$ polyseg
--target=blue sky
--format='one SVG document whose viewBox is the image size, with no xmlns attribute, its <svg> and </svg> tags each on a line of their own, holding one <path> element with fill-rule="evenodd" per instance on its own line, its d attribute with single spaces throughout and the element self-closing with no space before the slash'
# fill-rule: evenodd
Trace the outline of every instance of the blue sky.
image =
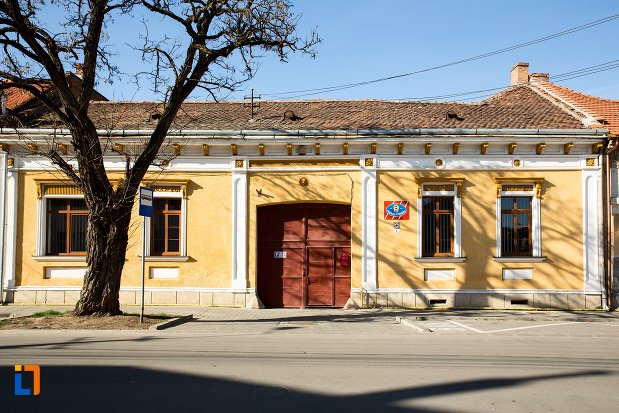
<svg viewBox="0 0 619 413">
<path fill-rule="evenodd" d="M 269 56 L 263 57 L 257 75 L 239 91 L 229 96 L 228 100 L 240 100 L 252 89 L 264 98 L 274 98 L 274 93 L 320 88 L 365 81 L 414 71 L 456 61 L 536 39 L 619 13 L 619 2 L 614 0 L 525 0 L 511 1 L 471 0 L 464 1 L 448 0 L 423 1 L 403 0 L 293 0 L 295 11 L 304 13 L 298 31 L 302 36 L 316 26 L 323 43 L 317 46 L 317 56 L 315 60 L 303 55 L 293 55 L 287 64 Z M 474 61 L 388 81 L 321 94 L 298 97 L 302 99 L 402 99 L 428 97 L 508 86 L 510 69 L 518 61 L 530 62 L 530 72 L 549 72 L 551 76 L 619 59 L 619 46 L 617 42 L 619 18 L 592 28 L 534 45 Z M 619 68 L 558 83 L 581 92 L 612 99 L 619 99 Z M 145 86 L 138 88 L 127 82 L 117 82 L 112 85 L 99 84 L 98 89 L 109 98 L 129 100 L 151 100 L 156 98 Z M 128 73 L 137 67 L 137 58 L 123 43 L 113 41 L 135 31 L 135 23 L 128 19 L 119 19 L 119 26 L 111 31 L 112 41 L 119 48 L 121 68 Z M 206 95 L 197 94 L 191 98 L 204 99 Z M 474 94 L 461 97 L 465 99 L 475 98 Z M 278 96 L 298 96 L 302 93 Z"/>
</svg>

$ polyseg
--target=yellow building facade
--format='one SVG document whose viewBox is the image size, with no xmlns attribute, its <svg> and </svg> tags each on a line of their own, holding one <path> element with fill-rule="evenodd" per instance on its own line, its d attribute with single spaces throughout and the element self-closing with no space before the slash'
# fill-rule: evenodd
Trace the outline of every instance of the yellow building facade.
<svg viewBox="0 0 619 413">
<path fill-rule="evenodd" d="M 244 104 L 195 103 L 186 108 L 194 121 L 180 120 L 192 128 L 172 130 L 162 154 L 167 161 L 151 168 L 142 184 L 154 190 L 155 217 L 144 220 L 134 208 L 120 295 L 121 304 L 140 304 L 144 246 L 146 304 L 164 304 L 257 307 L 544 308 L 601 309 L 606 298 L 602 234 L 602 152 L 609 131 L 590 128 L 524 86 L 515 86 L 480 104 L 444 104 L 370 101 L 264 102 L 251 119 L 238 120 Z M 0 131 L 9 156 L 6 191 L 5 300 L 17 303 L 73 304 L 77 301 L 87 267 L 85 236 L 87 215 L 80 192 L 44 158 L 31 154 L 23 144 L 24 136 L 42 152 L 62 141 L 68 148 L 63 155 L 71 159 L 68 130 L 43 128 Z M 115 129 L 100 130 L 114 144 L 105 150 L 104 161 L 112 183 L 122 180 L 127 153 L 140 146 L 150 133 L 149 124 L 137 115 Z M 109 115 L 120 108 L 117 102 L 93 103 L 93 109 Z M 147 110 L 137 103 L 130 106 L 138 115 Z"/>
</svg>

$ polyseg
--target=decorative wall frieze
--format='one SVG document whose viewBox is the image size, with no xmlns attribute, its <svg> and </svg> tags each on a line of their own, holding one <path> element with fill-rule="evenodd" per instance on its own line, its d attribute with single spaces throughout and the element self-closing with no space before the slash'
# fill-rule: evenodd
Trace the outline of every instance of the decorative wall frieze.
<svg viewBox="0 0 619 413">
<path fill-rule="evenodd" d="M 535 195 L 537 199 L 541 198 L 542 185 L 544 181 L 544 178 L 536 177 L 525 178 L 519 177 L 495 177 L 493 179 L 497 187 L 497 198 L 501 198 L 501 191 L 521 191 L 525 192 L 532 191 L 535 187 Z"/>
</svg>

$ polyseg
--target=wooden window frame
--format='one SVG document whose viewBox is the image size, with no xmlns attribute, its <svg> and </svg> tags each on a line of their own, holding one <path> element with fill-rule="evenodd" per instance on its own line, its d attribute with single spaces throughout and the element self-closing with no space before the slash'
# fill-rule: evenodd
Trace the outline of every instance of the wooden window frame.
<svg viewBox="0 0 619 413">
<path fill-rule="evenodd" d="M 183 215 L 182 198 L 174 197 L 155 197 L 154 203 L 164 201 L 164 208 L 161 214 L 164 218 L 164 250 L 161 252 L 154 252 L 155 240 L 155 218 L 158 214 L 158 210 L 155 208 L 153 219 L 151 219 L 150 232 L 150 256 L 181 256 L 182 248 Z M 178 216 L 178 225 L 179 233 L 177 241 L 178 241 L 178 251 L 168 251 L 169 243 L 169 216 Z M 181 204 L 179 209 L 169 209 L 168 207 L 171 200 L 179 201 Z"/>
<path fill-rule="evenodd" d="M 500 211 L 501 219 L 501 251 L 503 257 L 533 257 L 533 196 L 525 195 L 503 195 L 500 202 L 501 207 Z M 520 238 L 517 229 L 517 216 L 525 214 L 528 216 L 528 252 L 518 252 L 518 246 Z M 504 214 L 513 214 L 513 220 L 514 235 L 512 245 L 514 252 L 509 253 L 505 252 L 504 246 L 506 241 L 503 236 L 503 226 Z M 517 198 L 529 198 L 529 209 L 517 209 Z M 503 209 L 502 203 L 505 198 L 513 198 L 512 209 Z"/>
<path fill-rule="evenodd" d="M 70 204 L 72 200 L 79 199 L 84 199 L 72 197 L 70 198 L 46 198 L 45 202 L 47 218 L 46 221 L 46 240 L 48 240 L 46 244 L 46 256 L 83 256 L 88 253 L 85 251 L 72 251 L 72 242 L 71 238 L 72 230 L 72 216 L 81 216 L 90 214 L 88 210 L 72 210 Z M 49 252 L 50 246 L 49 240 L 51 239 L 50 229 L 52 220 L 51 217 L 50 202 L 56 200 L 61 200 L 65 201 L 66 207 L 65 209 L 57 211 L 58 215 L 62 214 L 65 215 L 65 226 L 66 236 L 65 243 L 65 252 L 61 252 L 56 254 Z"/>
<path fill-rule="evenodd" d="M 454 224 L 455 214 L 455 207 L 453 199 L 453 196 L 444 196 L 424 195 L 422 198 L 422 246 L 422 257 L 455 257 L 455 241 L 455 228 Z M 449 223 L 450 248 L 451 252 L 447 253 L 439 253 L 441 240 L 440 233 L 439 219 L 435 219 L 435 238 L 434 253 L 430 255 L 425 254 L 428 250 L 426 247 L 426 238 L 425 234 L 428 229 L 425 223 L 426 222 L 425 215 L 433 215 L 437 218 L 441 215 L 449 215 L 450 218 Z M 450 199 L 452 208 L 449 210 L 445 210 L 435 209 L 430 212 L 426 212 L 423 201 L 426 199 L 433 199 L 436 207 L 440 199 Z"/>
</svg>

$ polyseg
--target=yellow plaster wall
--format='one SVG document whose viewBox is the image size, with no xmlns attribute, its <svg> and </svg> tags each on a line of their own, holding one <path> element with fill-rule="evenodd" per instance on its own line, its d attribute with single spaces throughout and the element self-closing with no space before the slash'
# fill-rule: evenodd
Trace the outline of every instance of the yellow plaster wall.
<svg viewBox="0 0 619 413">
<path fill-rule="evenodd" d="M 378 172 L 378 284 L 380 288 L 495 289 L 505 288 L 542 289 L 583 289 L 583 274 L 581 176 L 579 171 L 508 172 L 486 171 L 461 171 L 448 173 L 410 172 Z M 150 267 L 179 267 L 180 278 L 173 280 L 146 280 L 146 286 L 166 287 L 230 288 L 231 284 L 232 189 L 230 173 L 207 173 L 185 174 L 165 173 L 165 179 L 174 180 L 189 179 L 187 209 L 187 251 L 190 258 L 188 262 L 147 262 L 147 274 Z M 249 171 L 248 176 L 248 287 L 256 288 L 256 208 L 261 205 L 298 202 L 328 202 L 350 204 L 352 209 L 352 287 L 360 287 L 361 259 L 361 175 L 360 171 L 256 172 Z M 492 258 L 496 253 L 496 186 L 492 179 L 499 176 L 520 177 L 544 177 L 541 204 L 542 254 L 549 258 L 543 263 L 497 263 Z M 462 195 L 462 250 L 467 259 L 465 263 L 419 263 L 413 259 L 417 254 L 417 187 L 415 177 L 465 177 Z M 35 179 L 55 178 L 43 173 L 21 172 L 19 176 L 18 219 L 17 225 L 16 284 L 24 286 L 82 286 L 80 279 L 44 279 L 45 267 L 84 267 L 84 262 L 37 262 L 31 258 L 36 252 L 37 201 Z M 141 220 L 135 208 L 122 286 L 140 286 Z M 411 204 L 411 220 L 403 221 L 400 233 L 394 233 L 392 223 L 383 220 L 383 203 L 390 200 L 408 200 Z M 424 282 L 424 268 L 456 268 L 456 281 Z M 502 268 L 534 268 L 533 280 L 502 281 Z M 302 187 L 298 182 L 303 176 L 309 180 L 308 187 Z"/>
<path fill-rule="evenodd" d="M 361 261 L 361 190 L 360 171 L 343 172 L 296 172 L 292 172 L 253 172 L 248 175 L 249 191 L 249 247 L 248 256 L 249 260 L 248 279 L 249 287 L 256 288 L 257 254 L 257 207 L 270 204 L 316 202 L 351 204 L 352 258 L 351 263 L 352 285 L 354 289 L 360 286 Z M 299 184 L 299 180 L 304 177 L 308 179 L 309 183 L 305 188 Z M 263 195 L 257 194 L 260 189 Z"/>
<path fill-rule="evenodd" d="M 407 172 L 383 172 L 378 174 L 378 288 L 453 289 L 557 289 L 574 290 L 583 289 L 582 207 L 582 180 L 580 171 L 529 171 L 523 172 L 501 171 L 450 171 L 449 173 Z M 531 178 L 544 177 L 541 201 L 542 255 L 549 257 L 542 263 L 498 263 L 492 259 L 496 254 L 496 186 L 493 177 Z M 419 263 L 413 259 L 418 255 L 417 185 L 414 179 L 423 177 L 465 178 L 462 194 L 462 255 L 468 257 L 464 263 Z M 407 200 L 411 203 L 410 221 L 401 221 L 401 232 L 394 233 L 393 222 L 383 220 L 384 201 Z M 424 269 L 456 269 L 455 281 L 424 281 Z M 533 268 L 533 280 L 502 280 L 502 268 Z"/>
<path fill-rule="evenodd" d="M 190 180 L 187 190 L 187 253 L 190 259 L 185 262 L 146 262 L 146 274 L 150 273 L 150 267 L 172 267 L 179 268 L 179 278 L 168 280 L 146 278 L 146 287 L 192 287 L 229 288 L 231 284 L 231 173 L 211 173 L 189 174 L 166 173 L 165 176 L 158 175 L 146 175 L 145 181 L 157 180 Z M 24 213 L 18 215 L 18 222 L 16 263 L 17 285 L 28 286 L 82 286 L 82 279 L 44 279 L 45 267 L 85 267 L 85 262 L 39 262 L 30 258 L 36 254 L 37 190 L 34 179 L 52 179 L 58 177 L 32 172 L 21 172 L 19 176 L 19 188 L 18 209 Z M 122 279 L 122 286 L 141 286 L 142 220 L 135 205 L 130 230 L 130 237 Z"/>
</svg>

